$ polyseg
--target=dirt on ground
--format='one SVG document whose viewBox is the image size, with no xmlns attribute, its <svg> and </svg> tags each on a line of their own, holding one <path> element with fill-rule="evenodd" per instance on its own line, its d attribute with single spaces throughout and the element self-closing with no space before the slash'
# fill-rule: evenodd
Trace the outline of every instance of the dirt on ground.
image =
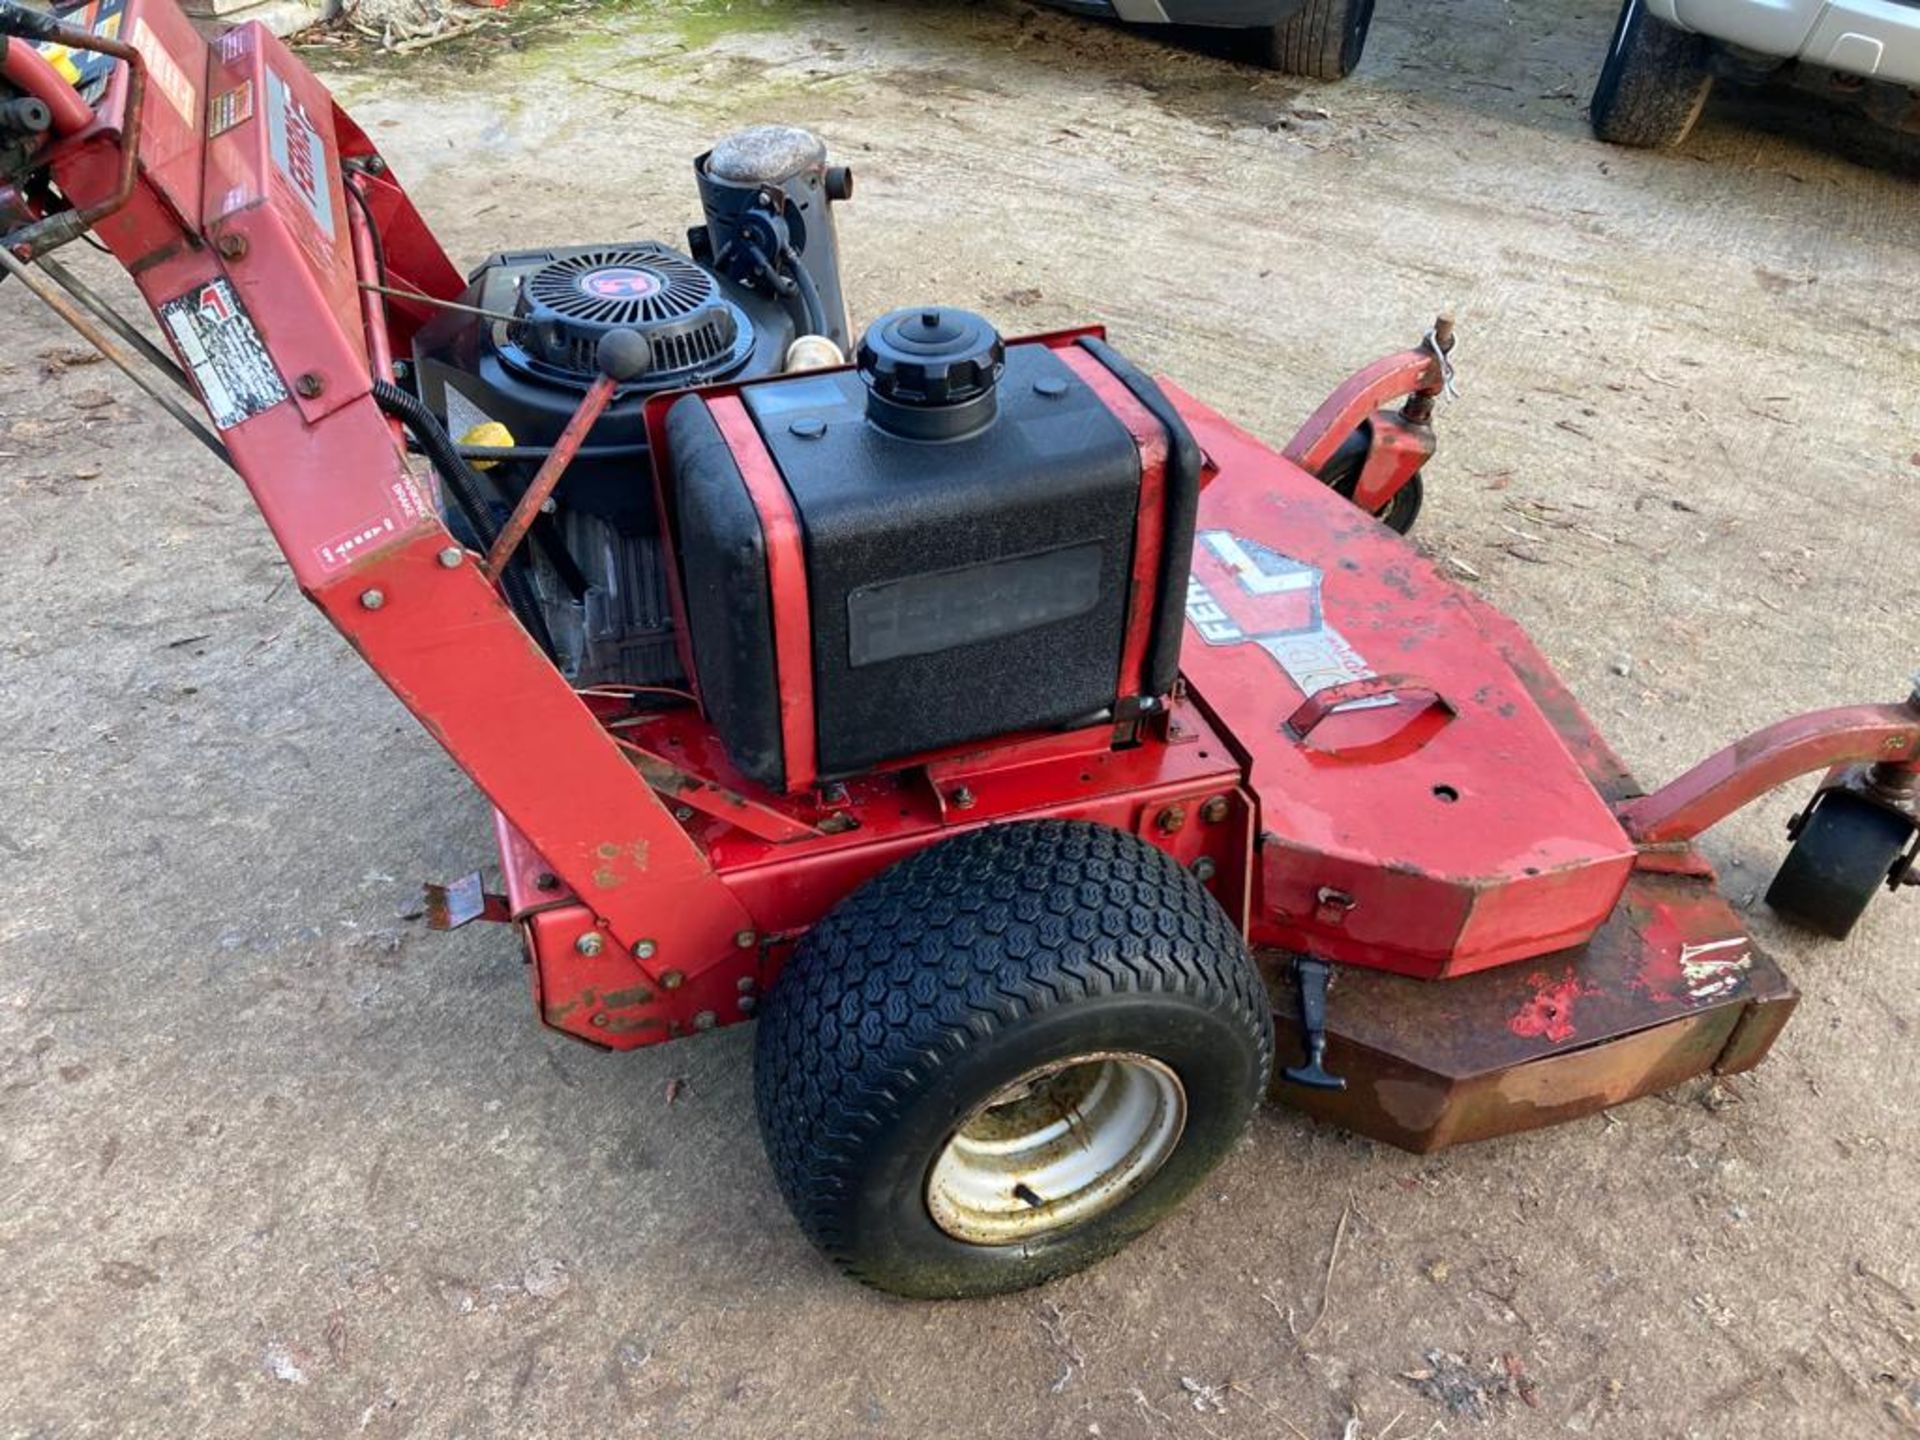
<svg viewBox="0 0 1920 1440">
<path fill-rule="evenodd" d="M 987 1304 L 903 1304 L 840 1279 L 790 1224 L 758 1148 L 745 1028 L 616 1058 L 539 1028 L 514 937 L 495 926 L 427 934 L 416 886 L 490 861 L 487 807 L 294 588 L 243 489 L 10 285 L 0 290 L 0 665 L 0 1434 L 28 1437 L 647 1435 L 1415 1440 L 1426 1436 L 1855 1437 L 1920 1434 L 1919 901 L 1883 899 L 1850 943 L 1814 943 L 1760 904 L 1797 791 L 1716 830 L 1705 846 L 1757 936 L 1804 985 L 1802 1008 L 1764 1068 L 1538 1134 L 1416 1158 L 1270 1108 L 1210 1185 L 1156 1233 L 1093 1272 Z M 688 160 L 733 123 L 783 118 L 818 128 L 860 178 L 841 228 L 856 316 L 931 298 L 980 308 L 1013 332 L 1099 319 L 1123 349 L 1276 442 L 1349 370 L 1457 312 L 1461 395 L 1443 407 L 1421 543 L 1530 629 L 1644 780 L 1667 777 L 1733 735 L 1794 708 L 1903 695 L 1914 652 L 1920 417 L 1913 148 L 1800 97 L 1725 96 L 1677 155 L 1618 152 L 1588 138 L 1582 111 L 1613 17 L 1603 0 L 1383 0 L 1366 64 L 1344 85 L 1301 85 L 1147 37 L 1007 3 L 561 7 L 486 44 L 393 61 L 334 45 L 310 53 L 385 150 L 460 262 L 535 243 L 678 236 L 697 215 Z"/>
</svg>

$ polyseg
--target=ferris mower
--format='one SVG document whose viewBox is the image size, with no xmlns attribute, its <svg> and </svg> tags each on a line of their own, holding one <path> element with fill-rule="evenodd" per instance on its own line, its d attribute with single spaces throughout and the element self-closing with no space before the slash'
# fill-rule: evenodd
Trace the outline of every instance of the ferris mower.
<svg viewBox="0 0 1920 1440">
<path fill-rule="evenodd" d="M 643 242 L 500 253 L 463 278 L 434 240 L 377 149 L 288 50 L 256 24 L 205 42 L 169 0 L 106 0 L 58 20 L 0 1 L 0 267 L 106 353 L 245 480 L 302 588 L 494 803 L 503 881 L 496 894 L 476 876 L 431 894 L 436 925 L 496 919 L 521 929 L 540 1018 L 590 1044 L 624 1050 L 758 1017 L 755 1102 L 775 1176 L 806 1233 L 857 1278 L 911 1296 L 1010 1290 L 1082 1267 L 1147 1229 L 1229 1152 L 1266 1091 L 1364 1134 L 1419 1151 L 1568 1120 L 1699 1075 L 1757 1064 L 1795 1006 L 1792 984 L 1750 940 L 1693 841 L 1727 814 L 1799 775 L 1821 775 L 1768 900 L 1814 930 L 1846 935 L 1877 890 L 1914 879 L 1920 699 L 1805 714 L 1759 731 L 1652 794 L 1639 788 L 1526 636 L 1409 547 L 1435 402 L 1450 381 L 1451 324 L 1347 380 L 1280 454 L 1127 361 L 1093 327 L 1005 342 L 981 317 L 936 305 L 890 312 L 854 341 L 839 278 L 832 210 L 853 184 L 809 133 L 775 126 L 728 137 L 693 165 L 704 218 L 685 252 Z M 171 353 L 52 256 L 92 231 L 133 278 Z"/>
</svg>

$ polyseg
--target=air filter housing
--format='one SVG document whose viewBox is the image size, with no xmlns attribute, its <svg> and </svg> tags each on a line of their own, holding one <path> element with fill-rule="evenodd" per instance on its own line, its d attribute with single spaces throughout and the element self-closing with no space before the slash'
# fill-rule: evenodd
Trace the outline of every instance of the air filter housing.
<svg viewBox="0 0 1920 1440">
<path fill-rule="evenodd" d="M 595 358 L 601 338 L 615 327 L 642 334 L 652 348 L 653 364 L 636 384 L 653 389 L 699 385 L 725 377 L 741 367 L 753 353 L 755 338 L 749 318 L 721 293 L 718 278 L 682 254 L 655 243 L 579 250 L 563 254 L 523 277 L 501 355 L 508 364 L 533 377 L 584 384 L 596 373 Z"/>
</svg>

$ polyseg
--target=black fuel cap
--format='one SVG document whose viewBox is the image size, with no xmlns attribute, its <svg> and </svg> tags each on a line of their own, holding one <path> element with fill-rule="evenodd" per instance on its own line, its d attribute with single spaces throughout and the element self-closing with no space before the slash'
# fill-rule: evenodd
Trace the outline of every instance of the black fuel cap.
<svg viewBox="0 0 1920 1440">
<path fill-rule="evenodd" d="M 997 408 L 994 388 L 1005 366 L 1004 344 L 992 324 L 980 315 L 959 308 L 930 306 L 894 310 L 874 322 L 864 334 L 856 354 L 859 372 L 869 391 L 869 417 L 887 430 L 921 439 L 949 438 L 974 431 L 990 421 Z"/>
</svg>

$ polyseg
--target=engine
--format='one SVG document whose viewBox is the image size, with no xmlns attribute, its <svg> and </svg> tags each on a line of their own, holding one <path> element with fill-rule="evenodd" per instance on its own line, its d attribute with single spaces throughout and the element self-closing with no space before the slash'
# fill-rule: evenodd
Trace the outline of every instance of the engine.
<svg viewBox="0 0 1920 1440">
<path fill-rule="evenodd" d="M 689 254 L 650 240 L 512 252 L 491 256 L 472 274 L 461 304 L 421 329 L 414 344 L 413 386 L 490 486 L 499 517 L 507 514 L 568 422 L 595 375 L 598 342 L 616 328 L 644 337 L 651 365 L 619 391 L 564 477 L 515 564 L 526 566 L 557 665 L 575 683 L 661 684 L 681 681 L 642 407 L 653 393 L 779 373 L 790 366 L 838 362 L 850 342 L 831 206 L 851 193 L 851 172 L 828 163 L 825 145 L 808 131 L 764 125 L 729 136 L 693 162 L 705 223 L 689 232 Z M 451 513 L 448 523 L 471 543 L 471 524 Z"/>
</svg>

